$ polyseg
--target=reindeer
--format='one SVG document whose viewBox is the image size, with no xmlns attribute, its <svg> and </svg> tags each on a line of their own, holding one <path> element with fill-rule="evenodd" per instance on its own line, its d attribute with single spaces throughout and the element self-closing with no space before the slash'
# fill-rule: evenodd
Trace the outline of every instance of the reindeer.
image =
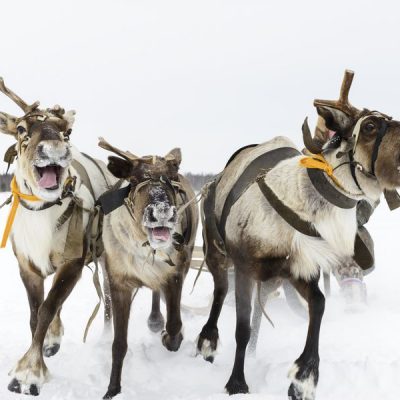
<svg viewBox="0 0 400 400">
<path fill-rule="evenodd" d="M 304 157 L 286 137 L 277 137 L 263 144 L 246 148 L 239 152 L 209 189 L 202 206 L 205 214 L 206 261 L 215 281 L 214 298 L 210 315 L 199 336 L 197 344 L 198 351 L 206 360 L 213 361 L 218 341 L 218 319 L 227 289 L 226 269 L 233 263 L 235 270 L 235 286 L 237 323 L 236 328 L 236 354 L 232 373 L 225 387 L 229 394 L 248 393 L 244 372 L 245 353 L 250 336 L 251 295 L 254 281 L 272 281 L 283 278 L 288 279 L 309 304 L 309 326 L 305 347 L 289 373 L 291 383 L 287 394 L 293 400 L 314 400 L 319 374 L 319 331 L 326 301 L 318 286 L 320 268 L 329 269 L 340 262 L 354 258 L 358 264 L 366 262 L 360 238 L 357 234 L 356 203 L 360 200 L 376 202 L 384 189 L 392 189 L 400 185 L 400 123 L 379 112 L 354 108 L 347 99 L 353 77 L 352 71 L 346 71 L 339 101 L 315 100 L 316 109 L 334 135 L 326 145 L 312 139 L 307 123 L 302 126 L 306 147 L 314 154 Z"/>
<path fill-rule="evenodd" d="M 170 351 L 177 351 L 183 339 L 180 306 L 183 281 L 190 265 L 198 222 L 197 207 L 193 201 L 195 197 L 188 180 L 178 173 L 181 160 L 181 151 L 175 148 L 164 157 L 150 156 L 140 158 L 129 152 L 123 152 L 101 139 L 99 143 L 101 147 L 118 155 L 109 157 L 108 169 L 115 177 L 129 181 L 129 185 L 121 190 L 122 198 L 126 197 L 125 205 L 104 216 L 104 224 L 103 237 L 107 260 L 107 271 L 110 281 L 114 326 L 114 340 L 112 350 L 112 368 L 109 386 L 104 399 L 112 398 L 121 392 L 121 374 L 123 362 L 127 349 L 127 333 L 129 316 L 133 292 L 143 285 L 153 290 L 153 311 L 149 319 L 149 326 L 163 326 L 162 316 L 159 311 L 159 291 L 163 292 L 165 296 L 167 312 L 166 330 L 162 332 L 162 344 Z"/>
<path fill-rule="evenodd" d="M 27 292 L 30 308 L 30 325 L 32 336 L 31 346 L 10 373 L 11 379 L 8 389 L 14 392 L 38 395 L 49 374 L 43 358 L 43 352 L 46 357 L 54 356 L 59 350 L 63 333 L 63 327 L 60 315 L 62 305 L 81 276 L 82 268 L 94 258 L 102 255 L 101 241 L 91 241 L 95 200 L 117 180 L 107 171 L 105 164 L 94 160 L 75 149 L 69 141 L 74 121 L 74 111 L 65 112 L 59 105 L 45 110 L 39 108 L 39 101 L 30 106 L 4 85 L 4 81 L 0 77 L 0 90 L 15 102 L 25 114 L 20 118 L 0 112 L 0 131 L 17 139 L 17 144 L 11 146 L 7 153 L 7 158 L 11 163 L 16 157 L 14 178 L 12 184 L 13 204 L 2 244 L 4 248 L 10 230 L 12 247 L 19 264 L 20 275 Z M 53 285 L 44 300 L 44 279 L 54 273 Z M 106 300 L 106 309 L 110 310 L 110 303 Z"/>
</svg>

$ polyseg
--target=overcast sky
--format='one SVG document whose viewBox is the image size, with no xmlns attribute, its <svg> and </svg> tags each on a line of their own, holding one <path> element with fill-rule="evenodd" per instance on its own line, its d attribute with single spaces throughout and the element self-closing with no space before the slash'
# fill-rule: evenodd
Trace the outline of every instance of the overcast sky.
<svg viewBox="0 0 400 400">
<path fill-rule="evenodd" d="M 173 147 L 181 147 L 183 152 L 183 171 L 204 172 L 218 172 L 236 149 L 246 144 L 262 142 L 278 134 L 285 134 L 301 145 L 301 124 L 306 115 L 315 121 L 315 112 L 311 104 L 314 98 L 337 98 L 344 68 L 353 69 L 356 73 L 350 97 L 354 105 L 376 109 L 400 119 L 400 3 L 396 1 L 346 1 L 198 0 L 70 0 L 61 2 L 53 0 L 2 0 L 0 27 L 0 74 L 9 86 L 28 102 L 39 100 L 44 107 L 58 104 L 77 111 L 75 128 L 71 139 L 82 150 L 105 160 L 107 153 L 97 147 L 97 136 L 103 136 L 115 145 L 139 155 L 154 154 L 164 155 Z M 5 96 L 0 95 L 0 110 L 20 115 L 18 109 Z M 4 151 L 13 141 L 8 137 L 0 136 L 0 148 Z"/>
</svg>

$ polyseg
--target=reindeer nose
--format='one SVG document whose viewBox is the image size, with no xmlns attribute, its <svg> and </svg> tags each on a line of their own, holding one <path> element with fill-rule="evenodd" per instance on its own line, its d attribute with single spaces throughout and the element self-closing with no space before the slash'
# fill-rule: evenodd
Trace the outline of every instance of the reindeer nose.
<svg viewBox="0 0 400 400">
<path fill-rule="evenodd" d="M 175 224 L 177 221 L 177 211 L 175 206 L 170 206 L 149 204 L 146 208 L 144 214 L 144 220 L 149 223 L 154 224 L 166 225 L 169 223 Z"/>
<path fill-rule="evenodd" d="M 57 141 L 53 140 L 48 140 L 38 144 L 36 150 L 38 158 L 43 160 L 50 159 L 56 162 L 60 160 L 67 160 L 70 155 L 70 151 L 68 147 L 64 142 Z"/>
<path fill-rule="evenodd" d="M 48 157 L 48 156 L 44 150 L 44 146 L 43 144 L 39 144 L 37 148 L 37 152 L 39 157 L 43 159 L 49 158 Z"/>
</svg>

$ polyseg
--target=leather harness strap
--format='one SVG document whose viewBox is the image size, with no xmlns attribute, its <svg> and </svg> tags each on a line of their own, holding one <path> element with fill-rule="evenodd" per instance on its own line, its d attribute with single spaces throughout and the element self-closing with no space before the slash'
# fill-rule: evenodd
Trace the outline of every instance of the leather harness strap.
<svg viewBox="0 0 400 400">
<path fill-rule="evenodd" d="M 279 215 L 290 225 L 299 232 L 310 237 L 321 238 L 320 235 L 310 222 L 304 220 L 282 202 L 265 182 L 265 173 L 257 177 L 257 182 L 262 192 L 270 204 Z M 354 250 L 354 254 L 353 258 L 360 267 L 365 270 L 372 268 L 374 265 L 374 250 L 373 241 L 365 227 L 359 226 L 355 239 Z"/>
<path fill-rule="evenodd" d="M 242 195 L 254 182 L 257 177 L 262 170 L 270 169 L 277 165 L 280 161 L 294 157 L 301 154 L 297 149 L 290 147 L 281 147 L 262 154 L 250 163 L 243 172 L 230 191 L 225 201 L 219 222 L 219 228 L 222 239 L 225 239 L 225 226 L 232 207 Z"/>
<path fill-rule="evenodd" d="M 211 234 L 218 242 L 219 247 L 224 251 L 225 228 L 226 221 L 232 207 L 235 203 L 255 180 L 266 199 L 278 214 L 291 226 L 297 231 L 307 236 L 317 238 L 321 238 L 320 234 L 310 222 L 304 220 L 296 213 L 283 203 L 266 183 L 264 178 L 267 172 L 275 166 L 281 161 L 302 154 L 293 148 L 285 147 L 270 151 L 261 155 L 250 163 L 229 193 L 225 202 L 220 220 L 218 226 L 215 216 L 215 190 L 218 183 L 218 179 L 210 186 L 209 195 L 205 200 L 204 205 L 207 226 L 212 229 Z M 365 270 L 374 266 L 374 259 L 373 242 L 367 230 L 363 227 L 359 227 L 355 240 L 354 254 L 353 258 L 361 268 Z M 322 171 L 316 170 L 308 170 L 317 172 L 311 180 L 318 191 L 321 195 L 333 204 L 343 208 L 353 208 L 358 202 L 343 195 L 330 185 Z M 329 185 L 333 190 L 325 188 Z M 339 199 L 332 199 L 337 195 Z M 263 169 L 265 171 L 260 174 Z"/>
<path fill-rule="evenodd" d="M 252 144 L 244 146 L 243 147 L 239 149 L 234 153 L 232 155 L 229 159 L 225 166 L 225 168 L 243 151 L 247 149 L 252 148 L 258 146 L 258 144 Z"/>
<path fill-rule="evenodd" d="M 347 209 L 354 208 L 357 204 L 357 200 L 350 198 L 343 194 L 334 187 L 328 180 L 322 170 L 312 169 L 306 169 L 311 182 L 315 188 L 327 201 L 336 206 L 340 208 Z"/>
<path fill-rule="evenodd" d="M 389 190 L 385 189 L 384 192 L 384 196 L 390 210 L 392 211 L 400 207 L 400 197 L 399 193 L 395 190 Z"/>
<path fill-rule="evenodd" d="M 375 164 L 377 159 L 380 146 L 384 136 L 385 136 L 388 127 L 388 123 L 386 119 L 382 119 L 381 122 L 381 126 L 377 134 L 374 145 L 371 161 L 371 171 L 372 175 L 375 175 Z"/>
<path fill-rule="evenodd" d="M 316 230 L 311 223 L 300 218 L 298 214 L 296 213 L 282 202 L 265 182 L 265 177 L 266 173 L 263 173 L 258 176 L 256 180 L 259 187 L 261 191 L 267 200 L 277 213 L 290 225 L 296 230 L 301 233 L 307 236 L 321 238 L 320 234 Z"/>
<path fill-rule="evenodd" d="M 106 192 L 101 195 L 95 204 L 100 206 L 104 214 L 106 215 L 110 213 L 123 205 L 130 192 L 132 187 L 131 184 L 123 188 L 119 188 L 123 181 L 119 180 L 116 185 Z"/>
<path fill-rule="evenodd" d="M 71 164 L 72 166 L 78 173 L 84 186 L 86 186 L 93 198 L 94 199 L 96 199 L 95 193 L 88 174 L 85 167 L 79 162 L 78 161 L 74 159 Z"/>
</svg>

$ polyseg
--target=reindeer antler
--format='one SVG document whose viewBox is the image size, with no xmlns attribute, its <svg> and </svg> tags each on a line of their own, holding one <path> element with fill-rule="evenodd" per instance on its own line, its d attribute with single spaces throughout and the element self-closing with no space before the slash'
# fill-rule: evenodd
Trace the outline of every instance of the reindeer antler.
<svg viewBox="0 0 400 400">
<path fill-rule="evenodd" d="M 330 100 L 314 99 L 314 107 L 329 107 L 337 109 L 345 113 L 351 117 L 355 117 L 356 115 L 360 113 L 360 110 L 351 105 L 348 99 L 351 86 L 354 76 L 354 72 L 350 70 L 345 70 L 340 92 L 339 100 Z M 321 152 L 323 147 L 324 143 L 320 138 L 316 137 L 312 137 L 306 118 L 302 126 L 304 144 L 309 151 L 313 153 L 317 153 Z"/>
<path fill-rule="evenodd" d="M 104 138 L 100 137 L 98 145 L 102 148 L 104 149 L 112 152 L 129 161 L 135 161 L 139 159 L 140 158 L 133 154 L 128 151 L 123 151 L 119 149 L 118 149 L 107 142 Z"/>
<path fill-rule="evenodd" d="M 344 76 L 340 92 L 340 96 L 338 100 L 324 100 L 318 99 L 314 100 L 314 106 L 318 107 L 319 106 L 325 106 L 332 107 L 341 111 L 345 113 L 350 116 L 354 116 L 361 111 L 351 105 L 348 99 L 349 93 L 354 76 L 354 72 L 350 70 L 345 70 Z"/>
<path fill-rule="evenodd" d="M 322 150 L 324 143 L 320 139 L 316 137 L 312 137 L 312 136 L 308 123 L 308 118 L 306 118 L 302 125 L 303 141 L 305 146 L 307 150 L 314 154 L 319 154 Z"/>
<path fill-rule="evenodd" d="M 0 91 L 3 93 L 19 106 L 23 111 L 27 114 L 38 108 L 38 107 L 40 103 L 37 101 L 31 105 L 29 105 L 24 101 L 17 95 L 5 86 L 4 81 L 2 77 L 0 77 Z"/>
</svg>

